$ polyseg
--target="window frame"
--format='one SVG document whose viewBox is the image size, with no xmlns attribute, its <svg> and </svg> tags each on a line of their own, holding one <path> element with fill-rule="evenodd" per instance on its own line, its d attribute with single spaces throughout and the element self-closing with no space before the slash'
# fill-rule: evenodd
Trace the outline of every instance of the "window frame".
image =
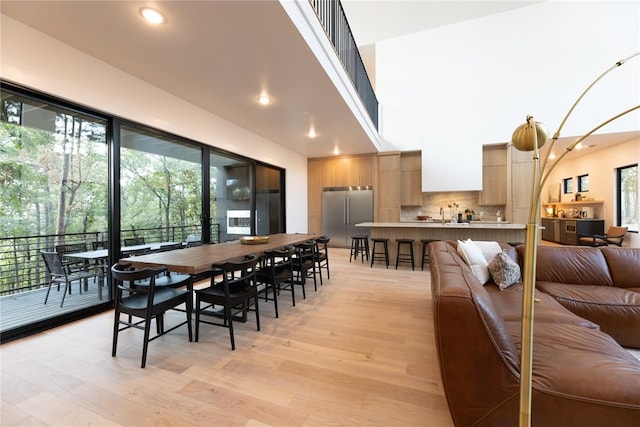
<svg viewBox="0 0 640 427">
<path fill-rule="evenodd" d="M 636 178 L 640 171 L 637 163 L 628 165 L 625 166 L 617 167 L 615 171 L 615 205 L 616 209 L 614 217 L 615 217 L 615 226 L 624 226 L 622 218 L 624 209 L 623 204 L 622 189 L 622 185 L 623 171 L 634 168 L 636 169 Z M 628 232 L 631 233 L 638 233 L 638 230 L 629 229 Z M 636 210 L 638 203 L 637 199 L 638 195 L 638 190 L 636 190 Z M 636 221 L 638 221 L 638 212 L 636 212 Z"/>
<path fill-rule="evenodd" d="M 573 192 L 573 177 L 567 177 L 569 178 L 565 178 L 562 180 L 563 194 L 572 194 Z"/>
<path fill-rule="evenodd" d="M 589 174 L 583 174 L 577 176 L 577 191 L 578 193 L 582 193 L 589 192 Z M 586 181 L 586 188 L 585 190 L 584 185 Z"/>
</svg>

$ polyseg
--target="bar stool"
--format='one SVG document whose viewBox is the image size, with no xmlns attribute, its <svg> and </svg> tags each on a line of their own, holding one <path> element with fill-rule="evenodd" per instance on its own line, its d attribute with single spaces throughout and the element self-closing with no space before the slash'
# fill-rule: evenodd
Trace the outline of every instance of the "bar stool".
<svg viewBox="0 0 640 427">
<path fill-rule="evenodd" d="M 423 239 L 421 240 L 422 244 L 422 254 L 421 269 L 424 270 L 424 265 L 425 263 L 429 264 L 429 254 L 427 250 L 427 248 L 428 244 L 432 242 L 437 241 L 437 239 Z"/>
<path fill-rule="evenodd" d="M 353 257 L 356 261 L 359 254 L 363 263 L 365 255 L 368 262 L 369 258 L 369 250 L 368 235 L 352 235 L 352 241 L 350 255 L 350 263 Z"/>
<path fill-rule="evenodd" d="M 385 261 L 387 270 L 389 265 L 388 242 L 389 238 L 372 238 L 373 245 L 371 255 L 371 267 L 373 267 L 374 262 L 377 260 Z M 382 245 L 382 251 L 376 251 L 377 244 Z"/>
<path fill-rule="evenodd" d="M 396 268 L 397 270 L 399 262 L 410 262 L 413 270 L 415 269 L 413 245 L 414 239 L 396 239 L 397 245 Z M 403 245 L 408 245 L 409 253 L 401 253 L 401 249 Z"/>
</svg>

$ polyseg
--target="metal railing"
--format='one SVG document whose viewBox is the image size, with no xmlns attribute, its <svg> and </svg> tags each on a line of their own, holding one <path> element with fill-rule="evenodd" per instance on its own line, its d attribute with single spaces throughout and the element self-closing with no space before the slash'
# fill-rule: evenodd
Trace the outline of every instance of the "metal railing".
<svg viewBox="0 0 640 427">
<path fill-rule="evenodd" d="M 48 284 L 47 272 L 40 253 L 44 250 L 54 250 L 56 245 L 63 244 L 86 243 L 88 250 L 92 250 L 92 242 L 102 242 L 107 240 L 107 231 L 97 232 L 42 235 L 0 238 L 0 295 L 14 294 L 40 288 Z M 150 243 L 167 241 L 184 242 L 200 235 L 201 231 L 201 225 L 193 225 L 157 228 L 143 228 L 122 230 L 121 239 L 136 237 L 143 237 L 146 243 Z M 220 234 L 218 224 L 211 224 L 211 243 L 218 243 Z"/>
<path fill-rule="evenodd" d="M 363 103 L 376 129 L 378 129 L 378 101 L 367 73 L 359 51 L 356 44 L 348 22 L 341 4 L 339 0 L 308 0 L 316 12 L 316 14 L 343 65 Z"/>
</svg>

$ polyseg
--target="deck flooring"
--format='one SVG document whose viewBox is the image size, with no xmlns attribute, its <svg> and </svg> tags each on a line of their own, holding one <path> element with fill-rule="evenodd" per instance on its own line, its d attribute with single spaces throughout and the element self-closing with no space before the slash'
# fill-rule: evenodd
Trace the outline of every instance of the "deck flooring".
<svg viewBox="0 0 640 427">
<path fill-rule="evenodd" d="M 44 288 L 0 297 L 0 332 L 16 328 L 27 323 L 32 323 L 52 318 L 57 316 L 93 306 L 108 301 L 108 293 L 106 285 L 102 288 L 103 300 L 99 300 L 98 289 L 98 283 L 89 278 L 87 291 L 79 292 L 79 285 L 75 281 L 72 287 L 72 294 L 67 294 L 63 307 L 59 307 L 62 297 L 63 286 L 58 292 L 57 286 L 52 287 L 46 306 L 44 302 L 47 290 Z"/>
</svg>

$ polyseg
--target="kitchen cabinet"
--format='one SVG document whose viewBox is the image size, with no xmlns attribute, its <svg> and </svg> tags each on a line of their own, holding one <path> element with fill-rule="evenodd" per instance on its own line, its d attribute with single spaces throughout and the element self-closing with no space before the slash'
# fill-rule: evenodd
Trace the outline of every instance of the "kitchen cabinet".
<svg viewBox="0 0 640 427">
<path fill-rule="evenodd" d="M 422 162 L 420 150 L 413 152 L 404 152 L 400 154 L 400 202 L 401 206 L 422 206 L 422 177 L 421 170 Z"/>
<path fill-rule="evenodd" d="M 534 167 L 533 157 L 532 152 L 523 152 L 516 149 L 512 146 L 507 147 L 507 203 L 505 209 L 506 219 L 513 223 L 519 223 L 526 224 L 528 221 L 531 196 L 531 183 Z"/>
<path fill-rule="evenodd" d="M 604 220 L 595 219 L 553 218 L 541 218 L 541 225 L 546 228 L 542 232 L 542 239 L 544 240 L 567 245 L 577 245 L 580 234 L 604 234 Z"/>
<path fill-rule="evenodd" d="M 542 231 L 542 239 L 547 241 L 554 242 L 560 242 L 560 219 L 541 218 L 541 224 L 544 228 Z"/>
<path fill-rule="evenodd" d="M 310 234 L 322 234 L 322 192 L 324 188 L 363 186 L 370 186 L 374 185 L 376 155 L 361 155 L 359 156 L 349 156 L 308 159 L 307 186 L 308 230 Z"/>
<path fill-rule="evenodd" d="M 496 145 L 487 145 L 483 146 L 483 181 L 482 190 L 479 195 L 479 206 L 490 205 L 507 205 L 507 149 L 505 144 L 498 144 Z"/>
<path fill-rule="evenodd" d="M 400 212 L 400 200 L 399 196 L 400 176 L 400 152 L 387 152 L 383 153 L 379 153 L 377 157 L 378 163 L 378 179 L 374 186 L 377 203 L 377 208 L 375 221 L 382 222 L 399 222 Z"/>
</svg>

